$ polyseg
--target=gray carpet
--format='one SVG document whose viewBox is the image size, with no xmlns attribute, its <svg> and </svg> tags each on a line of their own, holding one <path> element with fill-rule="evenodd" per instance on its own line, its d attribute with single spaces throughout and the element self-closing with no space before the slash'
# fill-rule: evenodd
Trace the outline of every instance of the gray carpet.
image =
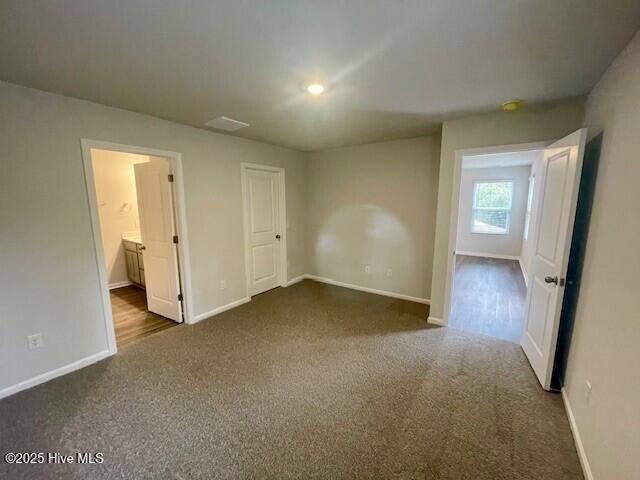
<svg viewBox="0 0 640 480">
<path fill-rule="evenodd" d="M 354 479 L 583 479 L 561 397 L 541 390 L 518 345 L 456 330 L 426 326 L 426 306 L 307 281 L 285 289 L 277 289 L 255 297 L 250 303 L 193 326 L 181 326 L 152 335 L 124 348 L 113 358 L 0 401 L 0 451 L 103 452 L 106 461 L 100 465 L 0 465 L 0 478 L 157 479 L 295 478 Z"/>
</svg>

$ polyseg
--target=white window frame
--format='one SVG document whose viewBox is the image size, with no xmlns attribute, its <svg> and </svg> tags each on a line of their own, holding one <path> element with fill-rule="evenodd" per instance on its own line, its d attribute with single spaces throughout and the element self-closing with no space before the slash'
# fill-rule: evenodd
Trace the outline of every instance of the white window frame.
<svg viewBox="0 0 640 480">
<path fill-rule="evenodd" d="M 528 241 L 529 232 L 531 225 L 531 220 L 533 201 L 534 192 L 535 186 L 535 174 L 532 174 L 529 178 L 528 190 L 527 197 L 527 202 L 525 216 L 525 220 L 523 232 L 523 239 Z"/>
<path fill-rule="evenodd" d="M 514 186 L 514 180 L 509 178 L 505 179 L 475 180 L 473 182 L 472 205 L 470 230 L 472 234 L 483 235 L 507 235 L 510 233 L 511 219 L 511 214 L 513 206 Z M 477 207 L 476 204 L 477 190 L 479 185 L 484 184 L 490 184 L 493 183 L 507 183 L 511 184 L 511 191 L 510 204 L 508 208 L 499 208 Z M 500 210 L 507 211 L 507 215 L 506 228 L 504 232 L 495 232 L 475 231 L 475 212 L 478 210 Z"/>
</svg>

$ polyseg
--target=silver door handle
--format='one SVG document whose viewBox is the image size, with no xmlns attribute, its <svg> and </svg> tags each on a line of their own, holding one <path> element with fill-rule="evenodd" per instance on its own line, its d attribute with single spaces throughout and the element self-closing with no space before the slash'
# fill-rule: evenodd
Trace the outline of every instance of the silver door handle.
<svg viewBox="0 0 640 480">
<path fill-rule="evenodd" d="M 544 279 L 545 282 L 549 284 L 553 283 L 557 285 L 558 285 L 559 280 L 557 276 L 552 277 L 550 276 L 546 276 Z"/>
</svg>

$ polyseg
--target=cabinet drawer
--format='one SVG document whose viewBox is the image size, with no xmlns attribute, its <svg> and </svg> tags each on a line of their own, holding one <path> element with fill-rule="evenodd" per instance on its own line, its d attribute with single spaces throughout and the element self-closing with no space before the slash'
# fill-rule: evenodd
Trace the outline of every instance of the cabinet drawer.
<svg viewBox="0 0 640 480">
<path fill-rule="evenodd" d="M 136 245 L 136 251 L 140 254 L 142 254 L 142 244 L 138 243 L 134 245 Z"/>
<path fill-rule="evenodd" d="M 125 252 L 126 251 L 137 252 L 140 245 L 136 243 L 128 240 L 123 240 L 123 244 Z"/>
</svg>

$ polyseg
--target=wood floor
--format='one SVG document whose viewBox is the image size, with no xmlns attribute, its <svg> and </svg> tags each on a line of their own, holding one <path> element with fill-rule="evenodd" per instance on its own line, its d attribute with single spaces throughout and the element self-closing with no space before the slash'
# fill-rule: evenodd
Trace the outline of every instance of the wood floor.
<svg viewBox="0 0 640 480">
<path fill-rule="evenodd" d="M 458 255 L 456 261 L 451 312 L 449 326 L 514 342 L 520 342 L 524 319 L 524 305 L 526 298 L 526 288 L 518 261 Z"/>
<path fill-rule="evenodd" d="M 179 324 L 147 310 L 146 295 L 145 291 L 139 288 L 132 286 L 128 286 L 111 290 L 110 293 L 117 345 L 122 346 L 146 336 Z"/>
</svg>

